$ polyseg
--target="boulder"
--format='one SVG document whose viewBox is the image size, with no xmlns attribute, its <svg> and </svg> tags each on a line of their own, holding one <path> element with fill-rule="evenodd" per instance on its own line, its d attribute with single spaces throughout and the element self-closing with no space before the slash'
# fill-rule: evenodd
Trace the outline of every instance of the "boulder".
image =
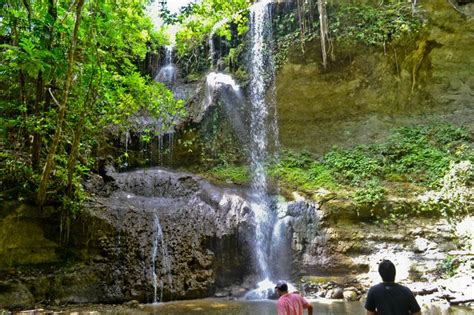
<svg viewBox="0 0 474 315">
<path fill-rule="evenodd" d="M 24 284 L 18 281 L 0 282 L 0 308 L 13 309 L 26 309 L 34 307 L 35 300 L 32 294 Z"/>
<path fill-rule="evenodd" d="M 354 301 L 358 300 L 358 296 L 356 292 L 351 290 L 345 290 L 343 293 L 343 297 L 345 301 Z"/>
</svg>

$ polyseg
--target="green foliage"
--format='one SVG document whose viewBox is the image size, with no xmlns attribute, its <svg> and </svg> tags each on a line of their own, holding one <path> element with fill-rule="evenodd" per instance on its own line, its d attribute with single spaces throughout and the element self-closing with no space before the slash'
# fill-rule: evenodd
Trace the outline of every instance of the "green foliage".
<svg viewBox="0 0 474 315">
<path fill-rule="evenodd" d="M 334 173 L 336 177 L 341 183 L 356 185 L 363 181 L 368 180 L 381 174 L 382 168 L 377 158 L 369 148 L 365 146 L 358 146 L 353 149 L 347 150 L 335 149 L 324 156 L 323 160 L 323 164 Z"/>
<path fill-rule="evenodd" d="M 383 200 L 387 191 L 386 185 L 393 181 L 408 182 L 418 185 L 439 188 L 438 194 L 432 198 L 437 206 L 443 205 L 442 200 L 447 200 L 443 207 L 453 209 L 465 209 L 473 197 L 469 186 L 473 175 L 471 162 L 474 158 L 474 153 L 470 145 L 472 141 L 468 128 L 458 127 L 446 124 L 435 124 L 427 126 L 414 126 L 395 129 L 384 143 L 353 147 L 352 149 L 333 149 L 318 160 L 307 153 L 298 154 L 289 152 L 285 153 L 279 162 L 273 163 L 270 169 L 270 174 L 280 180 L 282 184 L 293 188 L 309 191 L 322 187 L 329 189 L 337 189 L 343 187 L 355 191 L 353 195 L 355 202 L 361 204 L 375 204 Z"/>
<path fill-rule="evenodd" d="M 312 190 L 323 187 L 329 189 L 337 189 L 338 186 L 333 176 L 327 168 L 319 162 L 314 160 L 309 153 L 304 152 L 299 154 L 290 152 L 286 152 L 278 162 L 271 165 L 269 171 L 270 175 L 292 188 L 307 190 Z"/>
<path fill-rule="evenodd" d="M 327 10 L 329 39 L 340 45 L 350 45 L 361 44 L 371 46 L 379 46 L 401 41 L 410 36 L 418 34 L 423 29 L 423 21 L 420 11 L 413 12 L 411 4 L 405 1 L 391 1 L 387 3 L 382 2 L 377 6 L 358 4 L 328 4 Z M 276 39 L 275 63 L 279 67 L 286 61 L 290 47 L 298 43 L 302 47 L 308 42 L 319 36 L 320 31 L 318 13 L 306 6 L 302 16 L 306 22 L 305 32 L 300 28 L 297 8 L 290 12 L 276 17 L 274 21 L 274 27 Z"/>
<path fill-rule="evenodd" d="M 247 26 L 248 22 L 247 10 L 250 4 L 250 0 L 203 0 L 198 3 L 194 3 L 191 9 L 183 12 L 177 16 L 175 20 L 169 22 L 179 23 L 181 27 L 176 36 L 176 45 L 178 58 L 178 62 L 185 73 L 198 73 L 204 71 L 209 66 L 208 52 L 205 48 L 211 34 L 214 30 L 217 36 L 223 37 L 229 42 L 235 42 L 235 37 L 243 36 L 248 30 Z M 215 29 L 213 29 L 216 24 L 220 26 Z M 235 31 L 230 30 L 232 25 Z"/>
<path fill-rule="evenodd" d="M 84 1 L 72 68 L 73 81 L 69 93 L 60 143 L 55 158 L 56 163 L 52 178 L 53 182 L 48 190 L 62 196 L 70 183 L 73 187 L 70 197 L 71 201 L 80 200 L 82 192 L 81 179 L 91 170 L 92 153 L 101 141 L 105 128 L 128 128 L 132 125 L 130 119 L 137 114 L 150 116 L 161 122 L 163 131 L 171 127 L 185 114 L 184 103 L 176 100 L 167 88 L 139 72 L 137 65 L 141 63 L 148 52 L 168 43 L 168 39 L 163 30 L 155 31 L 151 21 L 144 12 L 148 0 L 107 0 L 103 1 Z M 2 6 L 2 20 L 0 24 L 0 101 L 3 150 L 8 153 L 1 158 L 2 190 L 15 181 L 17 185 L 27 184 L 28 195 L 33 195 L 44 159 L 49 150 L 52 136 L 57 128 L 59 105 L 63 103 L 63 92 L 67 76 L 68 54 L 75 21 L 75 6 L 69 1 L 25 1 L 7 0 Z M 35 144 L 30 139 L 38 139 L 39 165 L 33 165 L 33 156 L 28 156 Z M 75 145 L 78 151 L 77 163 L 70 164 L 68 160 Z M 80 142 L 74 142 L 77 134 Z"/>
<path fill-rule="evenodd" d="M 444 274 L 448 277 L 453 277 L 456 273 L 457 268 L 459 263 L 455 256 L 449 255 L 448 254 L 441 264 L 441 269 Z"/>
<path fill-rule="evenodd" d="M 446 124 L 437 124 L 439 125 L 407 127 L 398 129 L 384 144 L 378 147 L 379 152 L 383 157 L 382 161 L 385 166 L 385 174 L 398 174 L 410 181 L 415 182 L 422 183 L 429 186 L 436 186 L 444 175 L 448 169 L 450 161 L 459 161 L 473 155 L 472 149 L 467 148 L 471 140 L 468 129 L 464 127 L 461 128 Z"/>
<path fill-rule="evenodd" d="M 279 67 L 285 63 L 289 52 L 289 49 L 295 45 L 295 43 L 301 43 L 301 32 L 296 11 L 293 11 L 285 14 L 277 15 L 273 21 L 273 25 L 275 40 L 275 51 L 274 58 L 276 67 Z M 304 34 L 303 38 L 305 42 L 313 38 L 318 31 L 316 27 L 320 24 L 316 22 L 310 25 L 309 33 Z M 308 11 L 306 15 L 310 14 Z"/>
<path fill-rule="evenodd" d="M 362 44 L 379 46 L 402 39 L 407 34 L 420 32 L 422 25 L 422 21 L 419 15 L 414 13 L 410 4 L 405 1 L 385 4 L 375 7 L 367 5 L 347 5 L 331 8 L 330 12 L 328 13 L 331 37 L 338 41 L 351 44 L 357 42 Z"/>
<path fill-rule="evenodd" d="M 353 198 L 356 204 L 365 205 L 375 205 L 383 200 L 386 194 L 386 189 L 380 185 L 380 182 L 376 179 L 374 179 L 364 183 L 363 186 L 354 193 Z"/>
<path fill-rule="evenodd" d="M 0 178 L 2 178 L 0 200 L 15 198 L 18 196 L 31 196 L 35 189 L 39 179 L 28 164 L 28 157 L 24 155 L 18 156 L 18 153 L 4 150 L 0 154 Z"/>
<path fill-rule="evenodd" d="M 250 172 L 247 166 L 220 166 L 211 169 L 207 173 L 213 177 L 221 181 L 229 183 L 239 184 L 241 185 L 250 183 Z"/>
</svg>

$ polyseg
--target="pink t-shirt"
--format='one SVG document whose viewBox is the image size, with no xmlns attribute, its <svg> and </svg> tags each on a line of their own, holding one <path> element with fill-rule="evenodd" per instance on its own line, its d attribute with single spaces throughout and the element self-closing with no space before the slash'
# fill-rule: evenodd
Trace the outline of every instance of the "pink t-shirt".
<svg viewBox="0 0 474 315">
<path fill-rule="evenodd" d="M 282 295 L 279 299 L 277 305 L 277 309 L 278 315 L 303 315 L 303 311 L 304 307 L 309 305 L 308 301 L 299 294 L 297 293 L 287 293 L 289 294 Z"/>
</svg>

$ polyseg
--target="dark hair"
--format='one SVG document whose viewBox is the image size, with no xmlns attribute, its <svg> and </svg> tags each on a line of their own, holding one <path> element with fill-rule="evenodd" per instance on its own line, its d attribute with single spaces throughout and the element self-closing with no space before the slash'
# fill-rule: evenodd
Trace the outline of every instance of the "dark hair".
<svg viewBox="0 0 474 315">
<path fill-rule="evenodd" d="M 276 287 L 275 288 L 282 292 L 284 292 L 288 291 L 288 287 L 286 282 L 282 281 L 279 281 L 276 285 Z"/>
<path fill-rule="evenodd" d="M 384 260 L 379 264 L 378 271 L 384 282 L 393 282 L 395 281 L 396 269 L 394 264 L 389 260 Z"/>
</svg>

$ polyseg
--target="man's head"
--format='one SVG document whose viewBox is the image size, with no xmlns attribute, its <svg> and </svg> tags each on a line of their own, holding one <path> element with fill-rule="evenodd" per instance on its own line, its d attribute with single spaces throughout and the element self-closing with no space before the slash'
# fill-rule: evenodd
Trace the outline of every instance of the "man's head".
<svg viewBox="0 0 474 315">
<path fill-rule="evenodd" d="M 287 283 L 283 281 L 279 281 L 276 285 L 275 289 L 279 296 L 280 296 L 287 293 L 288 291 L 288 287 Z"/>
<path fill-rule="evenodd" d="M 394 282 L 395 280 L 396 271 L 395 266 L 390 260 L 383 260 L 379 265 L 378 270 L 381 277 L 384 282 Z"/>
</svg>

